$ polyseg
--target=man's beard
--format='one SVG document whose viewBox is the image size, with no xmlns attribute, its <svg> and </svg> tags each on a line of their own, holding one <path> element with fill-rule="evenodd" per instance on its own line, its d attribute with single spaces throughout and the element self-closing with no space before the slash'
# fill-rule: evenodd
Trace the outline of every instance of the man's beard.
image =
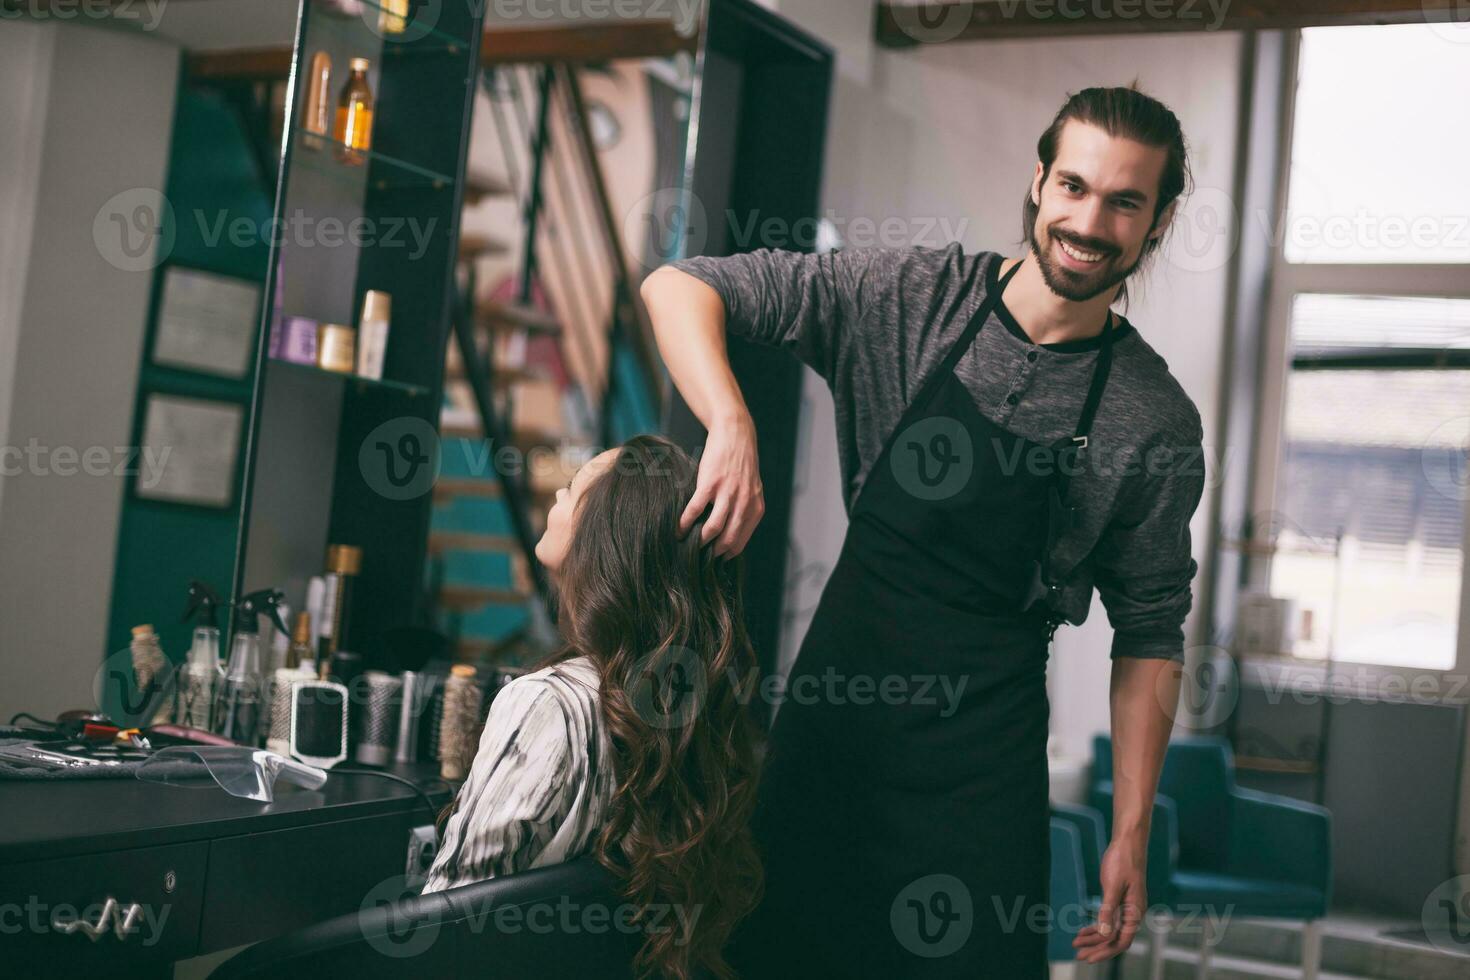
<svg viewBox="0 0 1470 980">
<path fill-rule="evenodd" d="M 1131 275 L 1141 262 L 1144 254 L 1142 249 L 1131 265 L 1121 269 L 1115 265 L 1116 250 L 1111 248 L 1097 248 L 1068 241 L 1076 248 L 1089 252 L 1100 251 L 1106 256 L 1095 271 L 1087 272 L 1075 270 L 1058 263 L 1049 249 L 1043 249 L 1036 235 L 1035 221 L 1028 231 L 1028 242 L 1046 285 L 1057 295 L 1070 301 L 1083 302 L 1116 287 Z M 1056 237 L 1048 233 L 1050 240 L 1057 241 Z"/>
</svg>

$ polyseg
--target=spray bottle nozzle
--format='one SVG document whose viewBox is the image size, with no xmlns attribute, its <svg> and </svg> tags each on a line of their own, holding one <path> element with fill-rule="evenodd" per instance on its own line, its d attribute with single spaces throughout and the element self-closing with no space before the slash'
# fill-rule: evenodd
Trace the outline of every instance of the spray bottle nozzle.
<svg viewBox="0 0 1470 980">
<path fill-rule="evenodd" d="M 282 633 L 288 632 L 278 607 L 284 599 L 284 593 L 276 589 L 262 589 L 243 596 L 236 604 L 235 633 L 249 633 L 253 634 L 258 632 L 257 615 L 264 613 L 269 616 Z"/>
<path fill-rule="evenodd" d="M 197 616 L 201 624 L 218 629 L 218 609 L 222 602 L 217 592 L 205 582 L 196 579 L 191 581 L 188 591 L 188 603 L 182 621 L 187 622 Z"/>
</svg>

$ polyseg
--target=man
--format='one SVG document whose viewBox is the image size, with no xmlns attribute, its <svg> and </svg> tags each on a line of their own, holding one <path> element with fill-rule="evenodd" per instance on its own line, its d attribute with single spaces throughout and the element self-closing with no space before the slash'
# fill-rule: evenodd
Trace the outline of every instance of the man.
<svg viewBox="0 0 1470 980">
<path fill-rule="evenodd" d="M 1175 114 L 1135 88 L 1090 88 L 1070 97 L 1038 142 L 1038 160 L 1022 211 L 1028 251 L 1019 258 L 946 248 L 864 249 L 809 255 L 773 250 L 676 262 L 650 275 L 642 288 L 662 355 L 685 401 L 709 430 L 696 491 L 683 518 L 686 527 L 708 508 L 705 536 L 720 555 L 741 551 L 763 513 L 754 428 L 725 354 L 724 330 L 789 350 L 825 377 L 834 396 L 849 531 L 790 677 L 870 676 L 874 684 L 936 676 L 960 702 L 841 698 L 787 701 L 776 715 L 755 824 L 767 865 L 767 896 L 732 943 L 731 962 L 747 976 L 1044 977 L 1049 862 L 1045 668 L 1051 634 L 1060 622 L 1084 620 L 1096 584 L 1113 627 L 1111 703 L 1115 783 L 1112 835 L 1102 866 L 1103 906 L 1075 942 L 1080 961 L 1101 962 L 1130 946 L 1145 907 L 1146 846 L 1152 806 L 1176 700 L 1194 563 L 1188 526 L 1203 490 L 1202 427 L 1197 408 L 1132 324 L 1110 311 L 1132 273 L 1158 248 L 1189 177 L 1184 140 Z"/>
</svg>

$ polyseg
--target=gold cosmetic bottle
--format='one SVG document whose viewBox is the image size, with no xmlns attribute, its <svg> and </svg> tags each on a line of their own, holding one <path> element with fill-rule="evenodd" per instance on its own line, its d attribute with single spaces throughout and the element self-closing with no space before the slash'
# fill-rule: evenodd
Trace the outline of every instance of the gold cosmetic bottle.
<svg viewBox="0 0 1470 980">
<path fill-rule="evenodd" d="M 366 161 L 365 151 L 371 147 L 374 106 L 372 93 L 367 80 L 367 72 L 371 66 L 367 58 L 355 58 L 350 61 L 350 73 L 338 100 L 334 138 L 338 144 L 337 153 L 341 162 L 358 165 Z"/>
<path fill-rule="evenodd" d="M 379 27 L 380 32 L 384 34 L 402 34 L 406 30 L 410 5 L 409 0 L 379 0 L 380 4 Z"/>
<path fill-rule="evenodd" d="M 338 324 L 320 324 L 318 336 L 318 366 L 326 370 L 348 374 L 353 373 L 355 366 L 355 333 L 351 327 Z"/>
</svg>

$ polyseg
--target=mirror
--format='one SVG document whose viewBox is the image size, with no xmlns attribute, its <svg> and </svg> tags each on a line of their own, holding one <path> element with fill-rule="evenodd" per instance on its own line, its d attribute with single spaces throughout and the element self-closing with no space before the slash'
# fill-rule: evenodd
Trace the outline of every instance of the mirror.
<svg viewBox="0 0 1470 980">
<path fill-rule="evenodd" d="M 241 509 L 244 441 L 248 426 L 268 245 L 259 234 L 274 207 L 276 142 L 285 89 L 268 81 L 220 80 L 194 70 L 222 47 L 290 45 L 296 28 L 295 7 L 227 1 L 157 8 L 140 4 L 109 12 L 87 6 L 64 18 L 42 5 L 8 11 L 0 35 L 0 74 L 7 96 L 0 104 L 0 216 L 8 232 L 0 243 L 0 628 L 6 683 L 0 686 L 0 722 L 26 711 L 47 719 L 68 708 L 92 708 L 99 662 L 129 647 L 131 626 L 150 622 L 171 658 L 183 658 L 191 635 L 180 619 L 190 579 L 202 578 L 224 592 L 230 588 Z"/>
<path fill-rule="evenodd" d="M 444 9 L 431 26 L 386 31 L 377 5 L 315 0 L 264 15 L 243 0 L 166 8 L 156 24 L 31 18 L 10 22 L 0 42 L 0 76 L 12 83 L 2 122 L 21 137 L 0 147 L 0 212 L 19 233 L 0 245 L 0 431 L 7 469 L 0 487 L 0 645 L 7 659 L 6 711 L 48 716 L 92 704 L 99 663 L 128 657 L 132 626 L 152 624 L 170 661 L 183 662 L 192 628 L 180 619 L 191 579 L 206 581 L 224 600 L 275 587 L 298 612 L 333 543 L 359 549 L 352 618 L 334 642 L 375 666 L 402 666 L 388 638 L 398 626 L 425 627 L 447 640 L 447 657 L 515 669 L 557 642 L 538 568 L 528 559 L 554 493 L 598 447 L 663 426 L 665 385 L 635 298 L 642 276 L 687 246 L 683 199 L 697 37 L 661 31 L 657 56 L 591 62 L 573 72 L 472 54 L 475 12 Z M 361 340 L 368 291 L 388 298 L 381 368 L 307 362 L 289 346 L 336 323 Z M 355 58 L 364 58 L 375 115 L 372 143 L 348 160 L 335 139 L 336 104 Z M 326 135 L 309 126 L 311 66 L 320 52 L 333 64 Z M 409 473 L 421 449 L 432 449 L 427 481 Z"/>
</svg>

